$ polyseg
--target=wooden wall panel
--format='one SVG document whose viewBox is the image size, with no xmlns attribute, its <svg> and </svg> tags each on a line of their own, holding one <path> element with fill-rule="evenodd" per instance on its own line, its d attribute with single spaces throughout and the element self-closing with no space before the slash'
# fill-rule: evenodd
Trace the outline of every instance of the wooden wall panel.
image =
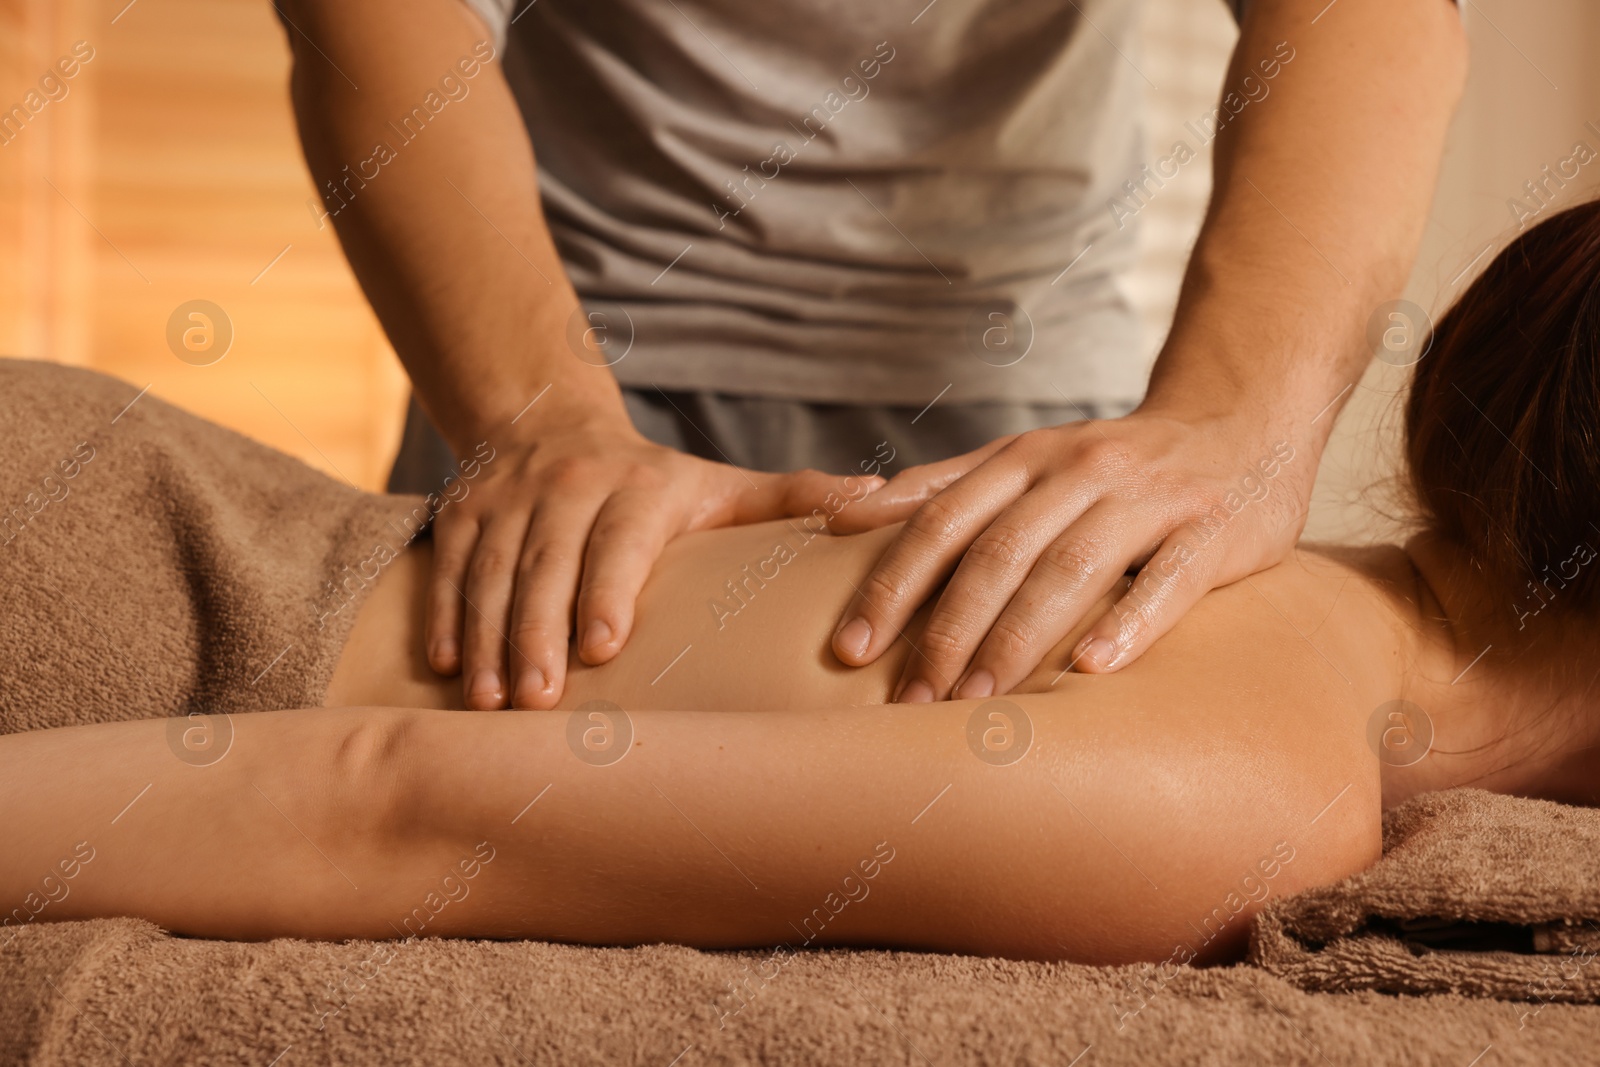
<svg viewBox="0 0 1600 1067">
<path fill-rule="evenodd" d="M 14 101 L 78 40 L 95 49 L 63 99 L 47 106 L 12 143 L 0 145 L 0 352 L 85 365 L 111 373 L 367 488 L 381 487 L 398 435 L 405 386 L 403 375 L 344 261 L 331 229 L 318 229 L 305 203 L 314 194 L 300 157 L 287 96 L 289 50 L 269 4 L 260 0 L 81 0 L 13 0 L 0 10 L 0 103 Z M 218 363 L 196 367 L 177 358 L 166 344 L 167 320 L 177 306 L 197 298 L 222 307 L 235 328 L 232 347 Z"/>
<path fill-rule="evenodd" d="M 288 48 L 266 0 L 0 0 L 0 107 L 9 107 L 80 39 L 96 50 L 65 98 L 49 105 L 0 151 L 0 353 L 89 365 L 116 375 L 369 488 L 380 486 L 398 436 L 405 381 L 328 228 L 318 231 L 305 203 L 313 194 L 298 151 L 287 99 Z M 1429 307 L 1441 306 L 1454 277 L 1488 241 L 1505 239 L 1505 199 L 1600 119 L 1600 70 L 1589 56 L 1600 22 L 1593 0 L 1481 0 L 1466 10 L 1474 50 L 1472 81 L 1451 136 L 1445 171 L 1411 293 Z M 1316 536 L 1342 538 L 1392 530 L 1367 490 L 1392 474 L 1396 424 L 1392 407 L 1404 379 L 1379 366 L 1357 392 L 1325 459 L 1310 528 Z M 1147 0 L 1147 55 L 1171 75 L 1151 100 L 1153 133 L 1187 116 L 1212 89 L 1232 35 L 1215 0 Z M 1129 286 L 1149 325 L 1149 354 L 1162 334 L 1206 185 L 1198 164 L 1188 189 L 1160 201 L 1151 216 L 1141 270 Z M 212 367 L 193 367 L 173 357 L 165 341 L 166 320 L 178 304 L 200 297 L 226 308 L 237 333 L 231 353 Z M 1567 199 L 1593 194 L 1595 178 L 1586 171 Z"/>
</svg>

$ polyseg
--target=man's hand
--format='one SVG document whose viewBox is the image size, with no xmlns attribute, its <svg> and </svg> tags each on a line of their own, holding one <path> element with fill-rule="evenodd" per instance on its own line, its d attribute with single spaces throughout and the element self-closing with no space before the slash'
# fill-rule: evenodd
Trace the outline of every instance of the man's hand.
<svg viewBox="0 0 1600 1067">
<path fill-rule="evenodd" d="M 765 475 L 693 458 L 646 442 L 629 423 L 616 381 L 587 331 L 576 341 L 571 327 L 580 306 L 542 213 L 532 144 L 491 45 L 492 33 L 467 4 L 374 0 L 278 0 L 294 55 L 292 97 L 314 185 L 325 194 L 314 204 L 319 227 L 331 220 L 362 286 L 412 377 L 422 406 L 457 454 L 467 455 L 486 438 L 498 451 L 464 496 L 439 512 L 426 629 L 429 662 L 440 673 L 463 672 L 467 706 L 552 708 L 563 690 L 574 608 L 582 658 L 596 664 L 616 655 L 631 630 L 635 598 L 666 541 L 686 530 L 809 513 L 846 481 L 815 473 Z M 353 180 L 351 162 L 371 158 L 375 141 L 395 138 L 390 123 L 446 76 L 460 88 L 424 136 L 404 142 L 378 179 Z M 538 440 L 504 441 L 501 432 L 545 389 Z M 855 495 L 878 480 L 849 479 Z"/>
<path fill-rule="evenodd" d="M 904 703 L 1005 694 L 1037 667 L 1041 660 L 1132 567 L 1141 570 L 1113 610 L 1097 619 L 1073 651 L 1076 670 L 1112 671 L 1140 655 L 1208 591 L 1278 562 L 1291 550 L 1303 525 L 1316 465 L 1315 444 L 1263 437 L 1262 424 L 1214 418 L 1196 422 L 1138 412 L 1122 419 L 1069 424 L 1018 435 L 925 503 L 902 498 L 896 483 L 922 481 L 921 469 L 909 469 L 833 522 L 835 533 L 910 518 L 849 605 L 832 640 L 835 654 L 848 665 L 871 663 L 897 639 L 920 606 L 948 579 L 893 696 Z"/>
<path fill-rule="evenodd" d="M 893 482 L 834 522 L 836 530 L 911 517 L 843 616 L 832 643 L 841 661 L 857 665 L 878 658 L 945 578 L 951 576 L 903 673 L 895 699 L 979 698 L 1015 687 L 1132 566 L 1141 568 L 1131 587 L 1073 648 L 1077 670 L 1112 671 L 1135 659 L 1207 591 L 1283 559 L 1302 527 L 1319 457 L 1339 406 L 1373 354 L 1367 334 L 1375 311 L 1400 292 L 1416 254 L 1448 123 L 1464 81 L 1467 51 L 1456 5 L 1441 0 L 1347 0 L 1338 4 L 1249 4 L 1216 115 L 1213 198 L 1187 270 L 1177 311 L 1142 408 L 1124 419 L 1062 426 L 1021 435 L 921 506 Z"/>
<path fill-rule="evenodd" d="M 858 497 L 883 479 L 834 477 L 811 470 L 782 475 L 750 471 L 697 458 L 653 444 L 619 421 L 597 419 L 569 426 L 536 443 L 501 450 L 468 496 L 440 512 L 435 528 L 435 563 L 428 596 L 426 635 L 429 663 L 444 676 L 462 672 L 466 705 L 474 711 L 514 707 L 544 709 L 553 707 L 563 692 L 570 636 L 574 634 L 581 659 L 592 665 L 612 659 L 630 635 L 637 596 L 666 542 L 685 531 L 809 514 L 832 493 Z"/>
</svg>

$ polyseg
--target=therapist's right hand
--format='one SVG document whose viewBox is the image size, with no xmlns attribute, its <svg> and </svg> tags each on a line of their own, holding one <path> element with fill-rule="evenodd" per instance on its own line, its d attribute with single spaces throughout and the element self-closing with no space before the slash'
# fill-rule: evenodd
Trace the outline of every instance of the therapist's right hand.
<svg viewBox="0 0 1600 1067">
<path fill-rule="evenodd" d="M 547 427 L 539 440 L 500 448 L 464 498 L 443 508 L 435 521 L 433 574 L 429 583 L 425 635 L 429 664 L 443 676 L 461 673 L 467 709 L 554 708 L 564 688 L 569 642 L 574 642 L 584 663 L 595 665 L 611 660 L 629 638 L 637 596 L 667 541 L 687 531 L 809 514 L 831 493 L 860 493 L 863 480 L 875 487 L 883 480 L 839 477 L 812 471 L 773 475 L 700 459 L 647 441 L 623 420 L 610 419 Z"/>
</svg>

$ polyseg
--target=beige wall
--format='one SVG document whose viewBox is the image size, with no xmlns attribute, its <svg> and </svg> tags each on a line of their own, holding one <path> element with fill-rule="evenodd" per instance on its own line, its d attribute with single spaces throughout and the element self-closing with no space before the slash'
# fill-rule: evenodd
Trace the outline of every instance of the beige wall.
<svg viewBox="0 0 1600 1067">
<path fill-rule="evenodd" d="M 0 0 L 0 103 L 10 105 L 80 38 L 91 43 L 97 55 L 16 141 L 0 147 L 0 352 L 101 368 L 370 488 L 380 484 L 397 435 L 405 381 L 344 263 L 331 229 L 318 230 L 304 204 L 313 193 L 297 150 L 286 95 L 288 48 L 266 0 L 104 0 Z M 1435 310 L 1450 297 L 1449 283 L 1488 243 L 1503 243 L 1514 231 L 1504 202 L 1544 165 L 1565 157 L 1577 137 L 1600 141 L 1583 123 L 1600 119 L 1600 6 L 1592 0 L 1488 0 L 1467 6 L 1466 20 L 1473 47 L 1472 83 L 1452 132 L 1444 176 L 1409 296 Z M 1151 146 L 1169 143 L 1182 124 L 1212 105 L 1234 32 L 1222 0 L 1148 0 L 1139 64 L 1151 74 Z M 1392 452 L 1392 402 L 1405 374 L 1377 363 L 1336 431 L 1318 486 L 1311 531 L 1316 536 L 1363 536 L 1382 529 L 1368 487 L 1382 481 Z M 1146 316 L 1146 360 L 1157 350 L 1209 186 L 1206 160 L 1188 166 L 1141 217 L 1145 256 L 1129 292 Z M 227 310 L 237 333 L 231 352 L 214 366 L 194 367 L 173 358 L 165 339 L 167 318 L 177 304 L 207 298 Z M 1581 179 L 1593 190 L 1600 177 L 1596 164 Z"/>
<path fill-rule="evenodd" d="M 1434 314 L 1444 310 L 1475 275 L 1519 231 L 1506 201 L 1523 195 L 1522 184 L 1569 156 L 1579 139 L 1600 152 L 1600 134 L 1585 127 L 1592 120 L 1600 127 L 1600 67 L 1595 58 L 1600 42 L 1600 5 L 1593 0 L 1476 0 L 1466 6 L 1465 19 L 1472 50 L 1470 82 L 1450 135 L 1434 209 L 1406 296 Z M 1338 540 L 1392 536 L 1395 492 L 1385 490 L 1392 477 L 1400 424 L 1395 405 L 1408 378 L 1405 371 L 1374 361 L 1340 422 L 1319 478 L 1308 535 Z M 1600 163 L 1585 166 L 1555 206 L 1566 206 L 1600 193 Z"/>
</svg>

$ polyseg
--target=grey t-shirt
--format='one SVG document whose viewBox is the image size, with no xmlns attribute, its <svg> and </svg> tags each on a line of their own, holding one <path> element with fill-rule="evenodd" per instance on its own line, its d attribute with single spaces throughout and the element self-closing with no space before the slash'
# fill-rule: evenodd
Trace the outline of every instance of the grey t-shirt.
<svg viewBox="0 0 1600 1067">
<path fill-rule="evenodd" d="M 1135 257 L 1134 227 L 1117 225 L 1106 205 L 1142 162 L 1135 0 L 467 0 L 497 35 L 507 79 L 524 115 L 538 161 L 545 213 L 569 275 L 607 342 L 605 351 L 622 383 L 826 401 L 922 405 L 944 391 L 945 402 L 1086 400 L 1130 403 L 1144 392 L 1138 322 L 1115 281 Z"/>
</svg>

